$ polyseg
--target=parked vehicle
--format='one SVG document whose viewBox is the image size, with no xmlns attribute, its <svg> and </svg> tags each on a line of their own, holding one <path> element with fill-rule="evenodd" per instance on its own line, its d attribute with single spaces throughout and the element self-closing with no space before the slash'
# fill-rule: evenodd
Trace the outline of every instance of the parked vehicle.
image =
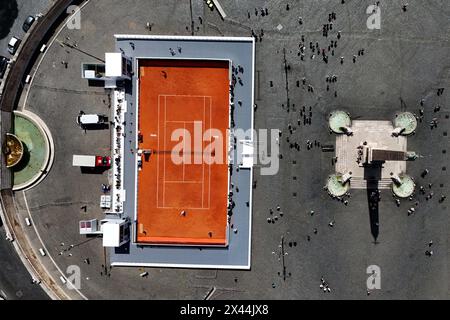
<svg viewBox="0 0 450 320">
<path fill-rule="evenodd" d="M 35 21 L 36 20 L 35 17 L 30 15 L 30 16 L 27 17 L 23 24 L 22 28 L 24 32 L 28 32 L 28 31 L 31 27 Z"/>
<path fill-rule="evenodd" d="M 3 78 L 7 68 L 8 64 L 10 60 L 8 58 L 1 56 L 0 57 L 0 79 L 2 79 Z"/>
<path fill-rule="evenodd" d="M 84 167 L 102 167 L 107 168 L 111 166 L 111 157 L 109 156 L 104 156 L 82 155 L 73 155 L 73 166 Z"/>
<path fill-rule="evenodd" d="M 12 55 L 14 55 L 19 47 L 21 42 L 22 41 L 18 38 L 13 36 L 10 40 L 8 44 L 8 52 Z"/>
<path fill-rule="evenodd" d="M 77 117 L 77 123 L 82 127 L 84 127 L 107 124 L 108 120 L 107 116 L 103 115 L 95 114 L 86 114 L 82 112 L 80 112 L 80 113 Z"/>
</svg>

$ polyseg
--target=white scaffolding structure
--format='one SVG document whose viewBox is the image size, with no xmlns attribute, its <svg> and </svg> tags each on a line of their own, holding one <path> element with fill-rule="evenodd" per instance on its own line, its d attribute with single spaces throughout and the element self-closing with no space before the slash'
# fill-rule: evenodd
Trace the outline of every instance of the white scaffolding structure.
<svg viewBox="0 0 450 320">
<path fill-rule="evenodd" d="M 127 111 L 127 103 L 125 99 L 125 93 L 124 89 L 113 90 L 112 97 L 112 121 L 114 128 L 112 132 L 112 187 L 111 191 L 112 195 L 111 204 L 111 210 L 107 213 L 115 214 L 119 214 L 123 213 L 123 205 L 126 198 L 126 191 L 123 184 L 124 180 L 124 153 L 125 131 L 125 114 Z"/>
</svg>

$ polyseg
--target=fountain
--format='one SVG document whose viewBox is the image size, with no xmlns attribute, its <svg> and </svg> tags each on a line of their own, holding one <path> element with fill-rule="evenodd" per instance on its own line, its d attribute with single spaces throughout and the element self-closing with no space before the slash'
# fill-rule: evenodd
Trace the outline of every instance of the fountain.
<svg viewBox="0 0 450 320">
<path fill-rule="evenodd" d="M 7 167 L 8 168 L 12 168 L 19 164 L 23 157 L 24 152 L 24 148 L 23 144 L 18 137 L 13 134 L 7 133 L 6 136 L 6 140 L 3 146 L 2 150 L 6 157 Z"/>
<path fill-rule="evenodd" d="M 13 121 L 14 121 L 13 132 L 6 134 L 5 141 L 3 147 L 3 152 L 5 155 L 7 166 L 12 172 L 13 190 L 24 190 L 30 188 L 43 180 L 52 165 L 53 153 L 54 149 L 50 132 L 41 119 L 31 112 L 25 111 L 15 111 Z"/>
</svg>

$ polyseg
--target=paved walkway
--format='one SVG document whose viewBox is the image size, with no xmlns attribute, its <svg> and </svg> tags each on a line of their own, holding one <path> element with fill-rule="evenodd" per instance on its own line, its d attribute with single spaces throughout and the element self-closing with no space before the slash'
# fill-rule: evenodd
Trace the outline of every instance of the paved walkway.
<svg viewBox="0 0 450 320">
<path fill-rule="evenodd" d="M 82 13 L 84 29 L 74 31 L 65 30 L 58 38 L 59 43 L 77 42 L 78 50 L 56 45 L 49 49 L 30 91 L 29 108 L 47 121 L 51 131 L 61 133 L 55 140 L 57 155 L 53 169 L 41 184 L 26 194 L 36 227 L 51 253 L 57 255 L 60 243 L 77 244 L 87 240 L 78 234 L 75 225 L 80 219 L 102 217 L 98 206 L 100 185 L 108 180 L 106 176 L 83 175 L 69 164 L 72 152 L 108 152 L 109 132 L 80 132 L 74 121 L 81 105 L 99 113 L 108 109 L 102 88 L 90 87 L 80 79 L 80 62 L 91 62 L 113 48 L 113 33 L 225 35 L 250 35 L 250 29 L 266 32 L 257 45 L 256 104 L 255 128 L 277 128 L 283 131 L 279 174 L 272 176 L 256 176 L 253 230 L 252 271 L 244 272 L 150 269 L 148 279 L 138 277 L 143 270 L 125 268 L 101 269 L 107 259 L 97 238 L 73 249 L 73 256 L 54 256 L 61 270 L 72 264 L 80 264 L 83 276 L 83 292 L 90 298 L 184 299 L 189 298 L 202 299 L 213 286 L 232 289 L 214 297 L 241 299 L 345 298 L 350 299 L 448 298 L 448 221 L 448 204 L 438 202 L 439 196 L 427 201 L 420 195 L 414 196 L 421 203 L 413 216 L 405 214 L 412 203 L 403 200 L 399 208 L 386 193 L 380 203 L 379 237 L 376 246 L 370 232 L 367 193 L 362 190 L 354 190 L 347 206 L 330 199 L 322 189 L 326 177 L 334 170 L 329 153 L 322 153 L 318 147 L 307 151 L 304 142 L 317 140 L 324 144 L 334 144 L 334 137 L 329 135 L 325 119 L 330 111 L 343 108 L 355 117 L 366 119 L 390 119 L 400 107 L 399 96 L 410 109 L 418 109 L 421 98 L 426 98 L 425 118 L 412 139 L 408 139 L 408 148 L 426 156 L 408 167 L 413 177 L 419 177 L 425 166 L 431 172 L 418 183 L 427 186 L 431 182 L 435 193 L 450 193 L 448 172 L 441 169 L 449 161 L 448 121 L 448 92 L 437 98 L 435 89 L 449 81 L 448 1 L 411 1 L 407 14 L 390 2 L 383 4 L 382 30 L 367 31 L 365 7 L 360 2 L 346 1 L 346 5 L 305 0 L 287 10 L 281 1 L 268 2 L 269 16 L 254 15 L 255 3 L 248 1 L 237 6 L 232 0 L 220 1 L 231 22 L 222 20 L 216 11 L 194 9 L 202 18 L 202 25 L 196 15 L 191 18 L 188 2 L 155 0 L 155 5 L 150 9 L 147 0 L 136 0 L 133 7 L 122 1 L 95 0 Z M 338 18 L 333 27 L 343 30 L 335 56 L 327 64 L 307 54 L 303 62 L 296 53 L 301 36 L 305 34 L 307 51 L 309 41 L 327 45 L 335 33 L 326 38 L 319 32 L 333 10 Z M 380 265 L 382 274 L 382 290 L 366 295 L 366 268 L 371 264 Z M 299 125 L 294 134 L 288 135 L 287 123 L 296 123 L 303 105 L 312 108 L 312 125 Z M 287 244 L 295 242 L 296 246 L 286 246 L 285 270 L 292 275 L 284 281 L 278 274 L 283 268 L 275 255 L 282 235 Z M 284 215 L 274 223 L 267 223 L 270 208 L 274 209 L 280 204 Z M 325 297 L 318 287 L 323 274 L 334 291 Z M 334 73 L 338 74 L 339 81 L 326 92 L 325 76 Z M 300 84 L 303 76 L 315 87 L 313 94 Z M 436 115 L 440 120 L 439 127 L 431 131 L 427 124 Z M 424 253 L 430 240 L 434 240 L 433 257 L 426 257 Z M 352 56 L 363 46 L 366 53 L 353 64 Z M 302 146 L 300 151 L 289 149 L 288 137 Z M 286 82 L 289 88 L 290 108 L 287 113 Z M 435 104 L 443 106 L 438 116 L 432 110 Z M 290 70 L 285 65 L 282 48 L 286 48 L 286 60 Z M 90 266 L 81 262 L 87 257 L 91 259 Z M 305 21 L 301 27 L 297 20 L 300 15 Z M 152 31 L 146 29 L 147 21 L 153 24 Z M 332 220 L 336 223 L 331 229 L 327 224 Z M 340 63 L 339 56 L 345 56 L 344 64 Z M 60 61 L 68 62 L 67 70 Z M 87 212 L 79 210 L 87 204 Z M 205 1 L 194 1 L 201 6 Z"/>
<path fill-rule="evenodd" d="M 54 299 L 77 299 L 84 298 L 74 290 L 69 290 L 64 286 L 54 280 L 62 276 L 66 277 L 59 268 L 55 264 L 50 252 L 42 242 L 35 228 L 32 217 L 29 215 L 26 201 L 23 192 L 16 193 L 14 199 L 8 192 L 2 191 L 2 198 L 4 207 L 7 208 L 6 212 L 7 216 L 5 216 L 11 229 L 9 229 L 11 235 L 14 240 L 14 244 L 20 253 L 20 257 L 29 269 L 34 278 L 42 282 L 42 288 Z M 26 217 L 30 218 L 32 222 L 32 226 L 27 226 L 25 222 Z M 38 253 L 41 247 L 47 255 L 43 257 Z"/>
<path fill-rule="evenodd" d="M 21 299 L 28 300 L 44 300 L 49 298 L 45 291 L 37 285 L 31 282 L 31 277 L 27 269 L 23 265 L 18 256 L 12 243 L 5 239 L 6 235 L 4 227 L 0 227 L 0 259 L 1 263 L 0 274 L 0 296 L 8 300 L 17 300 Z"/>
</svg>

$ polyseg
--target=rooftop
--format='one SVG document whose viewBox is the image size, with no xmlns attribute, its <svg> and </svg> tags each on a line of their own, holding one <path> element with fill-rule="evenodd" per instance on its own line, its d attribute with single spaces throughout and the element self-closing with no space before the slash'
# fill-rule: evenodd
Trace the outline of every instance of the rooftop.
<svg viewBox="0 0 450 320">
<path fill-rule="evenodd" d="M 253 129 L 253 113 L 254 43 L 252 38 L 200 37 L 116 35 L 116 49 L 134 60 L 134 69 L 140 71 L 133 76 L 131 88 L 127 89 L 125 97 L 127 104 L 125 116 L 124 163 L 123 183 L 126 194 L 123 211 L 133 222 L 136 240 L 125 247 L 111 250 L 111 260 L 112 266 L 157 266 L 246 269 L 250 267 L 251 227 L 252 168 L 242 169 L 225 159 L 225 163 L 210 165 L 211 171 L 205 166 L 193 166 L 183 172 L 183 166 L 177 167 L 167 161 L 168 146 L 161 148 L 164 141 L 162 131 L 164 127 L 170 129 L 171 121 L 196 121 L 198 116 L 204 123 L 212 122 L 203 128 L 216 128 L 223 132 L 229 128 L 230 115 L 228 106 L 230 77 L 229 63 L 243 67 L 242 80 L 234 89 L 234 99 L 242 101 L 243 108 L 236 108 L 233 115 L 235 128 Z M 232 199 L 234 203 L 233 212 L 228 222 L 227 197 L 229 184 L 238 187 L 240 192 L 234 192 Z M 142 171 L 138 170 L 138 149 L 156 149 L 156 153 L 150 156 L 148 163 L 142 156 Z M 204 64 L 206 59 L 210 68 L 195 68 L 195 75 L 179 67 L 191 63 Z M 138 142 L 138 129 L 136 123 L 143 129 L 143 143 Z M 180 181 L 200 179 L 199 183 L 188 186 Z M 163 122 L 162 114 L 161 95 L 164 95 L 165 117 Z M 174 85 L 164 86 L 165 77 L 161 71 L 166 72 L 167 78 Z M 153 200 L 149 197 L 154 189 L 159 190 Z M 161 64 L 169 63 L 178 66 L 161 68 Z M 159 89 L 152 91 L 143 89 L 150 85 Z M 156 243 L 173 245 L 169 246 L 147 245 Z M 180 105 L 190 110 L 180 111 Z M 202 195 L 203 200 L 190 195 Z M 209 247 L 204 245 L 220 245 L 223 247 Z M 189 224 L 182 223 L 183 219 L 193 223 Z M 203 192 L 196 193 L 201 185 Z M 211 75 L 217 76 L 217 80 L 211 79 Z M 137 104 L 140 112 L 135 112 Z M 225 143 L 223 151 L 228 149 Z M 227 164 L 232 166 L 228 171 Z"/>
</svg>

